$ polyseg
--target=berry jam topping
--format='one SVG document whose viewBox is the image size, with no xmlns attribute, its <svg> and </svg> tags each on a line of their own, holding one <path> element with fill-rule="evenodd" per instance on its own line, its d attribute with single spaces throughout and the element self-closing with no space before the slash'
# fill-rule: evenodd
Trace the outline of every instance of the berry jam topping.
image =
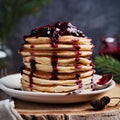
<svg viewBox="0 0 120 120">
<path fill-rule="evenodd" d="M 67 35 L 71 35 L 79 37 L 85 37 L 85 36 L 82 31 L 79 30 L 69 22 L 57 22 L 56 24 L 52 25 L 43 26 L 38 28 L 36 28 L 32 30 L 30 35 L 28 35 L 24 36 L 24 39 L 28 37 L 34 37 L 32 36 L 39 37 L 50 37 L 51 42 L 51 46 L 53 47 L 57 47 L 57 45 L 59 41 L 59 36 Z"/>
<path fill-rule="evenodd" d="M 56 36 L 65 35 L 71 35 L 79 37 L 85 37 L 85 36 L 82 31 L 79 30 L 69 22 L 57 22 L 56 24 L 52 25 L 43 26 L 38 28 L 33 29 L 31 32 L 30 36 L 43 37 L 52 37 L 57 35 L 55 34 L 60 34 Z"/>
<path fill-rule="evenodd" d="M 82 79 L 81 81 L 80 79 L 76 81 L 77 86 L 78 85 L 82 84 Z"/>
<path fill-rule="evenodd" d="M 37 36 L 37 31 L 33 30 L 31 32 L 31 36 Z"/>
<path fill-rule="evenodd" d="M 30 46 L 30 48 L 34 48 L 35 47 L 32 43 Z"/>
<path fill-rule="evenodd" d="M 113 75 L 111 74 L 105 74 L 98 80 L 97 84 L 102 85 L 103 85 L 110 81 L 113 77 Z"/>
<path fill-rule="evenodd" d="M 79 56 L 76 56 L 75 61 L 78 63 L 80 59 Z"/>
<path fill-rule="evenodd" d="M 33 79 L 33 75 L 36 70 L 36 65 L 35 67 L 36 63 L 37 62 L 33 59 L 35 58 L 31 58 L 30 63 L 31 68 L 31 72 L 29 76 L 30 85 L 29 86 L 32 92 L 32 89 Z"/>
<path fill-rule="evenodd" d="M 82 84 L 78 84 L 78 87 L 79 89 L 83 87 L 83 85 Z"/>
<path fill-rule="evenodd" d="M 36 67 L 35 64 L 36 66 L 36 61 L 33 59 L 30 60 L 30 65 L 33 73 L 34 72 L 36 71 Z"/>
<path fill-rule="evenodd" d="M 52 69 L 53 67 L 52 75 L 51 79 L 53 80 L 57 80 L 58 78 L 58 70 L 57 69 L 58 57 L 56 52 L 53 52 L 52 54 L 51 61 Z"/>
<path fill-rule="evenodd" d="M 76 74 L 76 79 L 79 80 L 80 78 L 80 74 Z"/>
<path fill-rule="evenodd" d="M 73 47 L 77 50 L 81 49 L 80 48 L 80 46 L 76 44 L 73 44 Z"/>
</svg>

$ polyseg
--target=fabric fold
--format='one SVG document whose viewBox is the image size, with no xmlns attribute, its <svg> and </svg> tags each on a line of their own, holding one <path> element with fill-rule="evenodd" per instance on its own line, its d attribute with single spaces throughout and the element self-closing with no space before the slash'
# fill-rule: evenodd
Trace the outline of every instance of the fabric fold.
<svg viewBox="0 0 120 120">
<path fill-rule="evenodd" d="M 11 100 L 8 99 L 0 101 L 0 120 L 23 120 L 19 113 L 14 109 L 15 106 L 14 101 L 9 101 Z"/>
</svg>

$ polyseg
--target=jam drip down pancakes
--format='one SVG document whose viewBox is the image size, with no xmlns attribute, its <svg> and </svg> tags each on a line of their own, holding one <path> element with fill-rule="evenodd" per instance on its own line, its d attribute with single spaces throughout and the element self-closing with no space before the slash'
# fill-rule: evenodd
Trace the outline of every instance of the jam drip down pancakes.
<svg viewBox="0 0 120 120">
<path fill-rule="evenodd" d="M 94 66 L 91 59 L 92 51 L 93 48 L 92 39 L 88 39 L 83 33 L 83 32 L 79 30 L 69 22 L 58 22 L 56 23 L 57 24 L 44 26 L 33 29 L 29 35 L 24 36 L 24 43 L 22 47 L 19 51 L 23 58 L 23 62 L 24 66 L 21 69 L 22 78 L 21 79 L 22 89 L 28 91 L 46 92 L 59 93 L 66 92 L 70 92 L 79 89 L 83 92 L 88 91 L 92 91 L 93 89 L 93 80 Z"/>
</svg>

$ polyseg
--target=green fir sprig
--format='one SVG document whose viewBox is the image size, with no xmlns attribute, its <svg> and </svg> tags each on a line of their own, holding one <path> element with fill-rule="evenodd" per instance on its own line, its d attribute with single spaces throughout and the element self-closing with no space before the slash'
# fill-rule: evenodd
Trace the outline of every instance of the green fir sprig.
<svg viewBox="0 0 120 120">
<path fill-rule="evenodd" d="M 107 55 L 103 55 L 101 56 L 97 56 L 95 57 L 95 61 L 94 62 L 96 67 L 96 71 L 98 74 L 111 73 L 113 74 L 115 82 L 120 84 L 120 61 L 111 56 Z"/>
</svg>

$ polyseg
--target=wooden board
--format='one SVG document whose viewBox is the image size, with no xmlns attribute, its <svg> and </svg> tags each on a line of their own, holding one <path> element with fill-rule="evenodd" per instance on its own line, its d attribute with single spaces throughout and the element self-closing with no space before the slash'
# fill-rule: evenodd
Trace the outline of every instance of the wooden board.
<svg viewBox="0 0 120 120">
<path fill-rule="evenodd" d="M 44 104 L 28 102 L 23 101 L 15 99 L 15 101 L 16 109 L 25 120 L 120 120 L 120 104 L 117 106 L 113 106 L 119 101 L 117 100 L 111 100 L 110 104 L 108 104 L 104 110 L 95 110 L 90 106 L 89 102 L 82 103 L 68 104 Z M 104 95 L 111 97 L 120 97 L 120 85 L 116 85 L 116 87 L 108 92 Z"/>
</svg>

